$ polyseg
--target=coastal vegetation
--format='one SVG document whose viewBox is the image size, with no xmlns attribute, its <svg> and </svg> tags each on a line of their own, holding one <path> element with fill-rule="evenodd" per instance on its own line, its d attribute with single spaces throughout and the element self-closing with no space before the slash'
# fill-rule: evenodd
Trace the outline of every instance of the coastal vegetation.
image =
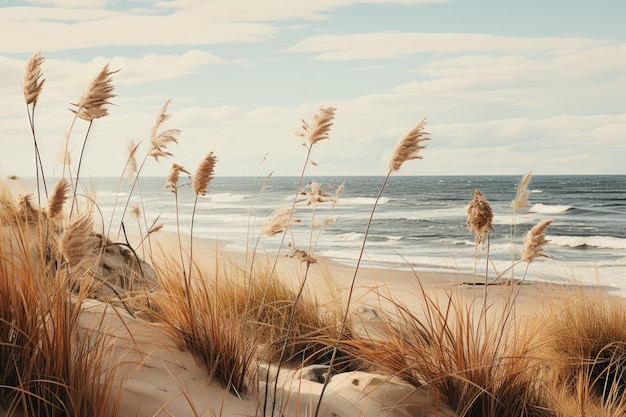
<svg viewBox="0 0 626 417">
<path fill-rule="evenodd" d="M 331 381 L 346 372 L 366 372 L 383 376 L 381 382 L 400 380 L 416 392 L 426 392 L 437 410 L 427 415 L 482 416 L 618 416 L 626 414 L 626 307 L 621 298 L 608 296 L 598 288 L 552 286 L 544 306 L 532 306 L 547 314 L 533 314 L 519 301 L 523 290 L 541 292 L 540 284 L 525 282 L 529 264 L 549 255 L 545 233 L 552 221 L 542 220 L 523 237 L 523 247 L 515 249 L 518 216 L 528 207 L 530 172 L 521 178 L 517 190 L 512 190 L 511 263 L 504 268 L 494 266 L 489 253 L 494 214 L 486 197 L 478 188 L 468 199 L 467 230 L 475 237 L 476 265 L 454 285 L 442 288 L 425 281 L 420 271 L 413 270 L 411 304 L 384 284 L 370 286 L 377 304 L 367 308 L 371 318 L 359 313 L 354 296 L 371 224 L 388 179 L 406 163 L 421 159 L 429 139 L 425 118 L 414 124 L 392 149 L 385 180 L 377 192 L 354 270 L 340 289 L 332 269 L 325 270 L 317 253 L 319 238 L 341 196 L 344 186 L 303 182 L 317 146 L 330 146 L 335 108 L 320 107 L 298 134 L 306 151 L 299 181 L 287 208 L 279 208 L 268 218 L 244 255 L 230 255 L 217 247 L 209 254 L 194 234 L 195 213 L 219 169 L 219 156 L 208 150 L 193 172 L 174 162 L 163 176 L 164 192 L 176 202 L 176 218 L 179 225 L 179 203 L 185 199 L 193 205 L 190 234 L 175 230 L 169 243 L 158 220 L 144 218 L 140 206 L 130 206 L 131 197 L 141 195 L 141 171 L 147 162 L 176 159 L 168 146 L 180 140 L 180 130 L 168 127 L 170 100 L 161 107 L 145 143 L 131 143 L 119 186 L 130 183 L 128 197 L 114 209 L 122 213 L 118 225 L 100 215 L 97 199 L 84 193 L 81 165 L 88 141 L 113 100 L 115 71 L 105 65 L 71 109 L 70 127 L 62 145 L 61 177 L 54 181 L 43 166 L 38 144 L 36 109 L 44 83 L 42 54 L 36 53 L 27 61 L 23 89 L 34 152 L 32 193 L 16 191 L 17 178 L 4 179 L 0 201 L 0 408 L 6 416 L 111 416 L 136 414 L 123 403 L 127 380 L 154 359 L 142 349 L 137 326 L 159 334 L 193 356 L 211 383 L 218 384 L 223 393 L 211 410 L 199 409 L 181 381 L 180 396 L 189 404 L 189 415 L 225 415 L 228 402 L 244 401 L 252 405 L 251 415 L 297 415 L 322 416 Z M 282 376 L 308 368 L 321 389 L 304 408 L 290 408 L 280 395 Z M 383 415 L 423 415 L 426 404 L 405 404 L 391 395 Z M 74 143 L 73 128 L 78 123 L 87 123 L 86 133 L 78 139 L 80 158 L 72 162 L 69 151 Z M 309 231 L 309 245 L 301 248 L 291 235 L 294 227 Z M 261 250 L 262 239 L 278 239 L 280 249 L 269 254 Z M 120 337 L 128 341 L 132 354 L 117 356 Z M 138 236 L 129 236 L 125 224 L 138 221 Z M 166 396 L 156 413 L 171 415 Z M 112 322 L 119 324 L 117 333 L 110 330 Z M 362 395 L 375 397 L 375 389 Z"/>
</svg>

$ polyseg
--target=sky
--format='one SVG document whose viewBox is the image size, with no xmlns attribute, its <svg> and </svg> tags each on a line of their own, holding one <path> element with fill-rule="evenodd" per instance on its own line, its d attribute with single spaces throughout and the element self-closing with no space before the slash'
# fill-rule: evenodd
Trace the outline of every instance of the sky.
<svg viewBox="0 0 626 417">
<path fill-rule="evenodd" d="M 162 128 L 181 129 L 180 143 L 169 148 L 174 156 L 159 162 L 147 159 L 141 175 L 166 177 L 173 162 L 192 170 L 209 151 L 218 157 L 215 175 L 300 175 L 307 152 L 296 133 L 321 105 L 337 108 L 329 139 L 315 144 L 307 174 L 313 176 L 385 175 L 392 146 L 423 117 L 427 117 L 428 147 L 420 153 L 424 159 L 406 162 L 396 175 L 522 175 L 531 170 L 535 175 L 626 174 L 626 1 L 506 0 L 185 0 L 39 0 L 23 1 L 3 0 L 0 15 L 0 175 L 34 176 L 34 148 L 22 91 L 25 62 L 38 50 L 45 58 L 42 68 L 46 80 L 35 113 L 36 135 L 47 176 L 60 175 L 61 165 L 57 158 L 74 118 L 69 110 L 105 64 L 117 72 L 113 77 L 115 94 L 107 116 L 92 122 L 81 168 L 81 176 L 122 176 L 129 141 L 141 142 L 138 155 L 142 161 L 157 114 L 169 98 L 171 117 Z M 88 123 L 78 120 L 71 130 L 70 151 L 76 165 Z"/>
</svg>

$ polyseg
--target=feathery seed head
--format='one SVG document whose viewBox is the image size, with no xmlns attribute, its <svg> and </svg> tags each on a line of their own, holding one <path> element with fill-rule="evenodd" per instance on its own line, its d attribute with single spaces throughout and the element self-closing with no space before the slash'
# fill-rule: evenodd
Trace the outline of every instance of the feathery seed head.
<svg viewBox="0 0 626 417">
<path fill-rule="evenodd" d="M 107 63 L 100 72 L 92 81 L 78 103 L 71 103 L 78 108 L 70 110 L 78 117 L 84 120 L 89 121 L 109 115 L 106 106 L 112 104 L 109 100 L 116 96 L 113 94 L 114 86 L 112 83 L 112 75 L 120 70 L 110 71 Z"/>
<path fill-rule="evenodd" d="M 173 163 L 164 188 L 169 188 L 172 192 L 176 192 L 178 187 L 177 185 L 181 173 L 185 173 L 189 175 L 191 174 L 182 166 L 176 163 Z"/>
<path fill-rule="evenodd" d="M 543 246 L 549 242 L 545 237 L 545 229 L 554 221 L 551 219 L 547 219 L 541 221 L 537 224 L 527 233 L 523 239 L 524 246 L 521 252 L 521 259 L 526 262 L 531 263 L 536 257 L 550 257 L 550 256 L 542 252 Z"/>
<path fill-rule="evenodd" d="M 293 212 L 292 208 L 288 208 L 275 213 L 265 222 L 261 228 L 260 233 L 262 235 L 274 236 L 282 233 L 289 228 L 295 223 L 299 223 L 301 221 L 293 218 Z"/>
<path fill-rule="evenodd" d="M 159 132 L 158 130 L 164 122 L 168 120 L 171 116 L 167 112 L 171 99 L 168 99 L 159 112 L 155 122 L 151 130 L 150 139 L 150 149 L 148 154 L 158 162 L 160 157 L 168 157 L 173 154 L 165 150 L 170 143 L 178 143 L 179 138 L 181 131 L 178 129 L 169 129 Z"/>
<path fill-rule="evenodd" d="M 511 207 L 515 213 L 519 212 L 523 208 L 529 207 L 528 199 L 529 195 L 528 186 L 532 176 L 532 171 L 529 171 L 522 179 L 519 184 L 517 188 L 516 198 L 511 202 Z"/>
<path fill-rule="evenodd" d="M 166 101 L 157 115 L 155 122 L 151 130 L 150 136 L 151 140 L 157 136 L 157 132 L 160 126 L 171 117 L 171 114 L 166 113 L 171 102 L 171 98 Z"/>
<path fill-rule="evenodd" d="M 301 137 L 310 144 L 304 146 L 310 146 L 322 140 L 329 139 L 330 129 L 332 126 L 336 109 L 332 107 L 322 107 L 312 116 L 310 123 L 302 119 L 302 131 L 296 133 L 297 136 Z"/>
<path fill-rule="evenodd" d="M 335 192 L 335 195 L 332 201 L 331 208 L 331 210 L 334 209 L 338 201 L 340 196 L 343 192 L 345 188 L 345 180 L 343 183 L 338 186 Z"/>
<path fill-rule="evenodd" d="M 308 196 L 307 199 L 307 205 L 315 204 L 330 201 L 328 194 L 323 191 L 320 184 L 312 180 L 307 186 L 310 190 L 308 193 L 304 193 Z"/>
<path fill-rule="evenodd" d="M 317 263 L 317 259 L 314 257 L 308 254 L 306 251 L 292 247 L 289 252 L 286 256 L 290 258 L 296 259 L 303 263 L 307 263 L 309 265 L 315 263 Z"/>
<path fill-rule="evenodd" d="M 30 193 L 20 197 L 18 201 L 18 211 L 20 218 L 26 222 L 32 222 L 39 218 L 40 212 L 34 205 L 32 201 L 33 195 L 34 194 Z"/>
<path fill-rule="evenodd" d="M 425 136 L 429 134 L 423 131 L 426 122 L 426 118 L 424 118 L 419 122 L 397 142 L 393 149 L 388 165 L 389 171 L 398 171 L 404 162 L 415 159 L 422 159 L 423 157 L 419 155 L 419 151 L 427 147 L 421 143 L 424 141 L 430 140 L 430 138 Z"/>
<path fill-rule="evenodd" d="M 138 205 L 135 205 L 131 206 L 130 214 L 137 219 L 140 219 L 141 215 L 141 211 L 139 206 Z"/>
<path fill-rule="evenodd" d="M 157 232 L 161 230 L 164 226 L 163 224 L 158 224 L 153 226 L 148 230 L 147 234 L 149 235 Z"/>
<path fill-rule="evenodd" d="M 126 171 L 129 177 L 133 177 L 137 174 L 138 170 L 136 155 L 138 149 L 141 142 L 135 143 L 135 140 L 129 140 L 127 147 L 128 151 L 128 155 Z"/>
<path fill-rule="evenodd" d="M 91 255 L 95 247 L 94 243 L 95 241 L 92 235 L 93 231 L 93 222 L 91 212 L 86 212 L 71 221 L 61 237 L 60 250 L 70 267 L 76 266 L 85 258 Z"/>
<path fill-rule="evenodd" d="M 475 241 L 476 245 L 484 243 L 488 233 L 493 230 L 492 224 L 493 214 L 491 207 L 482 193 L 477 189 L 472 194 L 473 199 L 467 206 L 468 217 L 467 218 L 467 229 L 475 234 Z"/>
<path fill-rule="evenodd" d="M 58 216 L 62 211 L 64 203 L 67 199 L 67 195 L 69 191 L 70 186 L 65 178 L 61 178 L 55 185 L 53 189 L 52 193 L 48 201 L 48 205 L 47 210 L 48 218 L 52 219 Z"/>
<path fill-rule="evenodd" d="M 36 105 L 43 86 L 45 82 L 45 79 L 41 79 L 42 75 L 41 66 L 44 60 L 41 52 L 37 52 L 30 57 L 26 64 L 24 77 L 23 92 L 25 100 L 27 105 L 31 104 Z"/>
<path fill-rule="evenodd" d="M 213 178 L 215 165 L 217 159 L 214 155 L 213 152 L 209 152 L 205 157 L 200 163 L 196 170 L 195 174 L 192 181 L 192 187 L 196 195 L 206 195 L 208 191 L 207 190 L 208 185 Z"/>
</svg>

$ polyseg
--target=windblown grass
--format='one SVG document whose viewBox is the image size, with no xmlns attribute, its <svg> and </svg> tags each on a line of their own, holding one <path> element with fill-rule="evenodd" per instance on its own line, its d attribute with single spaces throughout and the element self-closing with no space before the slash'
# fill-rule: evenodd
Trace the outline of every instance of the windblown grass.
<svg viewBox="0 0 626 417">
<path fill-rule="evenodd" d="M 291 206 L 280 208 L 262 226 L 254 246 L 245 254 L 243 264 L 218 256 L 213 269 L 202 266 L 194 251 L 194 218 L 216 172 L 217 156 L 209 151 L 193 174 L 174 162 L 164 186 L 173 193 L 176 205 L 178 251 L 157 257 L 150 237 L 160 229 L 156 218 L 150 227 L 145 217 L 139 177 L 147 160 L 174 157 L 168 146 L 179 141 L 180 130 L 165 128 L 170 100 L 163 105 L 149 133 L 145 155 L 138 164 L 137 156 L 141 142 L 130 142 L 124 173 L 131 177 L 131 186 L 121 217 L 117 243 L 107 240 L 113 225 L 102 220 L 102 234 L 94 233 L 94 204 L 79 204 L 80 168 L 94 120 L 107 116 L 114 93 L 113 71 L 105 65 L 70 111 L 75 113 L 63 145 L 63 175 L 49 195 L 35 128 L 35 109 L 44 85 L 41 53 L 37 53 L 27 62 L 23 90 L 35 152 L 36 195 L 13 196 L 0 193 L 0 405 L 8 415 L 81 416 L 116 416 L 121 399 L 114 362 L 108 355 L 111 342 L 105 331 L 86 332 L 80 321 L 84 301 L 94 297 L 155 322 L 203 365 L 210 377 L 238 396 L 255 395 L 261 415 L 273 415 L 282 405 L 268 404 L 269 390 L 259 391 L 259 364 L 275 364 L 274 395 L 281 368 L 323 364 L 328 368 L 313 416 L 318 416 L 326 387 L 335 373 L 358 369 L 372 369 L 401 378 L 420 389 L 426 387 L 460 417 L 626 416 L 626 308 L 622 299 L 586 289 L 562 299 L 543 320 L 522 320 L 515 311 L 518 292 L 532 262 L 547 256 L 545 232 L 552 220 L 543 220 L 527 232 L 518 256 L 515 246 L 518 217 L 528 205 L 530 172 L 521 179 L 512 205 L 511 263 L 503 268 L 495 265 L 489 253 L 493 214 L 486 196 L 476 189 L 468 206 L 467 231 L 474 234 L 476 260 L 471 285 L 484 285 L 482 293 L 471 297 L 462 295 L 462 286 L 437 299 L 416 277 L 415 304 L 407 305 L 380 289 L 378 295 L 390 309 L 378 311 L 377 335 L 356 331 L 351 314 L 355 287 L 376 207 L 391 175 L 409 161 L 421 158 L 428 138 L 423 118 L 401 138 L 391 152 L 386 175 L 369 217 L 355 271 L 342 303 L 337 293 L 324 297 L 319 292 L 320 283 L 307 282 L 318 260 L 316 253 L 323 227 L 333 221 L 329 215 L 319 220 L 325 202 L 331 213 L 344 186 L 336 187 L 334 197 L 326 192 L 332 188 L 313 182 L 302 184 L 316 144 L 329 139 L 336 108 L 320 107 L 298 134 L 307 152 Z M 128 272 L 119 283 L 108 283 L 102 260 L 117 246 L 126 248 Z M 72 128 L 79 119 L 89 123 L 75 169 L 70 162 L 69 151 Z M 189 236 L 181 232 L 178 206 L 187 186 L 194 203 Z M 273 258 L 258 255 L 261 237 L 282 239 Z M 129 211 L 138 223 L 139 244 L 130 246 L 124 223 Z M 145 281 L 138 249 L 153 266 L 158 282 Z M 294 241 L 292 231 L 309 223 L 308 245 Z M 282 269 L 279 258 L 286 245 L 288 258 L 297 263 L 296 272 Z M 311 222 L 295 217 L 301 204 L 310 205 Z M 136 191 L 140 199 L 136 206 L 130 205 Z M 189 175 L 189 183 L 179 182 L 181 174 Z M 514 268 L 522 262 L 527 266 L 521 273 Z M 478 262 L 484 256 L 484 274 Z"/>
<path fill-rule="evenodd" d="M 397 302 L 387 294 L 380 294 L 395 306 L 377 326 L 379 336 L 373 339 L 367 338 L 356 345 L 360 355 L 378 368 L 382 368 L 388 374 L 401 377 L 417 387 L 429 386 L 441 400 L 463 417 L 478 416 L 551 416 L 549 397 L 545 396 L 547 385 L 543 376 L 547 362 L 541 348 L 543 344 L 536 327 L 510 321 L 509 306 L 494 300 L 489 301 L 492 305 L 485 310 L 480 299 L 469 300 L 458 294 L 450 294 L 445 299 L 435 299 L 423 291 L 415 295 L 417 306 L 410 307 Z"/>
<path fill-rule="evenodd" d="M 111 399 L 115 372 L 107 353 L 108 341 L 105 331 L 91 337 L 83 332 L 80 325 L 81 303 L 88 296 L 91 280 L 84 270 L 69 268 L 50 242 L 54 239 L 53 227 L 37 227 L 48 223 L 44 212 L 31 207 L 27 214 L 4 193 L 0 216 L 0 405 L 7 415 L 32 416 L 116 416 L 117 401 Z"/>
<path fill-rule="evenodd" d="M 555 379 L 563 392 L 563 397 L 573 399 L 580 415 L 586 415 L 586 409 L 604 410 L 602 415 L 618 415 L 626 410 L 625 392 L 626 388 L 626 305 L 623 298 L 610 295 L 599 289 L 575 289 L 563 298 L 562 302 L 552 306 L 551 318 L 545 330 L 551 337 L 549 345 L 555 366 Z M 597 411 L 588 415 L 599 415 Z"/>
</svg>

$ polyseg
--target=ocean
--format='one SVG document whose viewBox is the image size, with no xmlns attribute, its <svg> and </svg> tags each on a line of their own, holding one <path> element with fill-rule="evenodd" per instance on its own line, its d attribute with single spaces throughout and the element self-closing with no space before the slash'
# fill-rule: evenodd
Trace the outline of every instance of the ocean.
<svg viewBox="0 0 626 417">
<path fill-rule="evenodd" d="M 481 248 L 476 252 L 473 236 L 466 228 L 467 208 L 473 191 L 479 189 L 489 202 L 494 213 L 493 229 L 489 241 L 489 254 L 496 269 L 501 272 L 518 259 L 523 237 L 529 229 L 542 219 L 554 219 L 545 234 L 549 242 L 543 250 L 551 258 L 538 258 L 529 267 L 525 279 L 558 282 L 578 282 L 615 287 L 626 294 L 626 176 L 539 176 L 533 176 L 529 186 L 529 206 L 514 218 L 511 207 L 521 176 L 391 176 L 376 208 L 365 245 L 364 261 L 375 266 L 421 270 L 471 273 L 475 266 L 484 274 L 486 252 Z M 215 177 L 209 185 L 209 194 L 198 199 L 193 225 L 193 236 L 227 241 L 230 249 L 243 251 L 256 245 L 262 250 L 277 251 L 281 237 L 259 236 L 260 227 L 275 211 L 289 207 L 295 199 L 298 177 L 229 177 Z M 293 218 L 300 220 L 292 228 L 281 251 L 286 254 L 288 241 L 315 256 L 324 256 L 354 266 L 362 246 L 368 220 L 384 177 L 372 176 L 304 178 L 303 185 L 315 181 L 332 198 L 342 182 L 345 188 L 334 205 L 328 202 L 307 205 L 306 201 L 297 203 Z M 174 194 L 164 187 L 165 178 L 142 178 L 130 197 L 130 204 L 139 206 L 147 224 L 162 223 L 166 230 L 176 231 L 176 200 Z M 119 228 L 120 214 L 129 196 L 130 182 L 124 178 L 118 191 L 119 178 L 93 178 L 92 183 L 97 193 L 96 201 L 106 224 L 112 224 L 112 230 Z M 179 223 L 182 233 L 189 233 L 195 197 L 190 187 L 184 186 L 178 190 Z M 145 228 L 145 224 L 127 214 L 123 223 L 130 233 Z M 524 264 L 515 268 L 518 276 L 526 269 Z"/>
</svg>

